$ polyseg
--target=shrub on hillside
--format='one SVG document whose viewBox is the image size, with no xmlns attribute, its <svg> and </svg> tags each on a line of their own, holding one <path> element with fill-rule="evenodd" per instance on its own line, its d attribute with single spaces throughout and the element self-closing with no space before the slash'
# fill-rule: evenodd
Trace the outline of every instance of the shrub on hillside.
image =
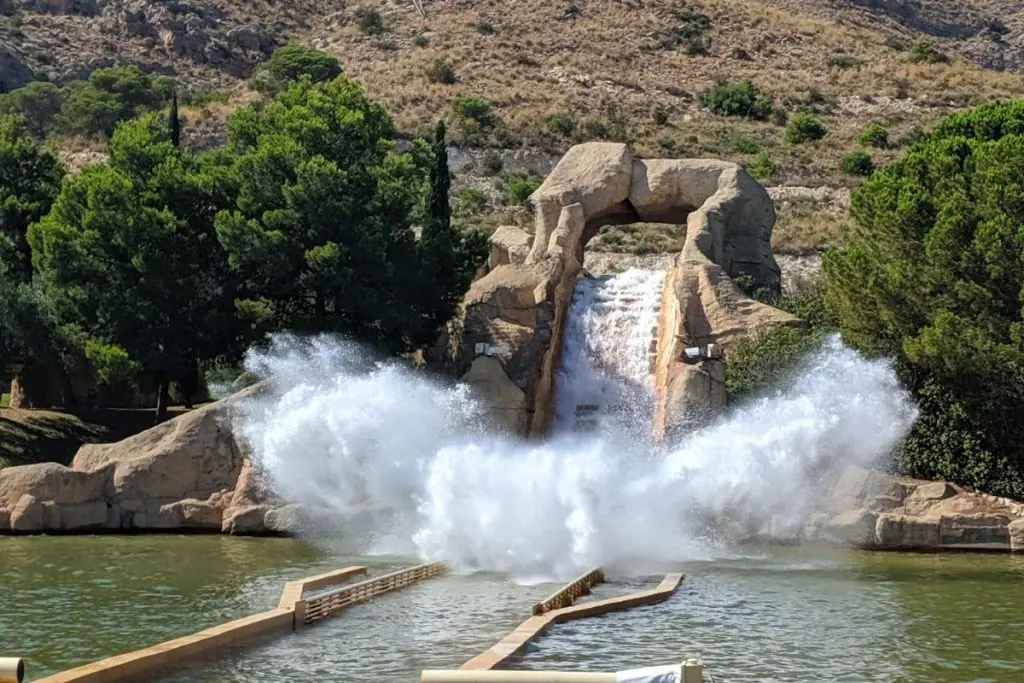
<svg viewBox="0 0 1024 683">
<path fill-rule="evenodd" d="M 856 58 L 851 55 L 847 55 L 835 55 L 828 58 L 827 61 L 828 66 L 844 69 L 851 68 L 856 66 L 860 63 Z"/>
<path fill-rule="evenodd" d="M 802 329 L 780 326 L 760 332 L 738 342 L 730 349 L 726 358 L 726 390 L 729 402 L 733 403 L 762 396 L 785 387 L 800 365 L 812 351 L 819 347 L 823 338 L 821 334 Z"/>
<path fill-rule="evenodd" d="M 762 181 L 771 181 L 778 171 L 777 166 L 767 150 L 762 150 L 745 169 L 755 178 Z"/>
<path fill-rule="evenodd" d="M 545 123 L 545 126 L 548 132 L 554 135 L 562 136 L 566 137 L 572 135 L 576 127 L 575 119 L 571 115 L 565 114 L 556 114 L 548 117 Z"/>
<path fill-rule="evenodd" d="M 378 35 L 386 31 L 382 16 L 376 8 L 360 7 L 355 10 L 354 15 L 358 27 L 361 32 L 367 35 Z"/>
<path fill-rule="evenodd" d="M 854 224 L 844 237 L 844 249 L 825 255 L 826 301 L 839 319 L 844 340 L 865 352 L 894 357 L 922 412 L 900 455 L 900 464 L 908 474 L 948 479 L 997 494 L 1024 498 L 1024 384 L 1024 316 L 1024 232 L 1024 202 L 1016 200 L 1024 174 L 1024 102 L 990 104 L 948 118 L 897 161 L 877 173 L 853 195 L 851 210 Z"/>
<path fill-rule="evenodd" d="M 255 71 L 251 80 L 253 87 L 260 92 L 273 95 L 306 75 L 314 83 L 329 81 L 341 74 L 342 70 L 338 60 L 324 52 L 316 49 L 298 45 L 285 45 L 275 50 L 270 59 Z"/>
<path fill-rule="evenodd" d="M 881 121 L 873 120 L 868 125 L 865 130 L 858 135 L 857 139 L 860 144 L 881 149 L 889 148 L 888 130 L 885 124 Z"/>
<path fill-rule="evenodd" d="M 912 63 L 946 63 L 950 61 L 948 55 L 940 51 L 929 41 L 922 40 L 914 43 L 909 52 L 909 58 Z"/>
<path fill-rule="evenodd" d="M 875 170 L 875 166 L 869 154 L 863 150 L 856 150 L 843 156 L 840 163 L 840 168 L 842 172 L 848 175 L 862 176 L 866 177 L 871 175 Z"/>
<path fill-rule="evenodd" d="M 813 114 L 801 112 L 792 116 L 786 127 L 785 134 L 786 141 L 792 144 L 799 144 L 804 142 L 822 139 L 827 135 L 828 129 L 822 120 Z"/>
<path fill-rule="evenodd" d="M 450 63 L 443 59 L 437 59 L 426 69 L 426 76 L 430 82 L 447 85 L 451 85 L 457 83 L 457 78 L 453 67 Z"/>
<path fill-rule="evenodd" d="M 513 205 L 526 205 L 530 197 L 539 187 L 544 180 L 532 172 L 525 174 L 517 174 L 507 179 L 505 183 L 506 196 L 509 203 Z"/>
<path fill-rule="evenodd" d="M 763 94 L 759 88 L 749 79 L 734 83 L 723 79 L 717 82 L 715 86 L 704 92 L 701 96 L 701 101 L 703 105 L 715 114 L 721 116 L 736 116 L 759 120 L 765 120 L 771 115 L 773 108 L 773 100 L 771 96 Z"/>
</svg>

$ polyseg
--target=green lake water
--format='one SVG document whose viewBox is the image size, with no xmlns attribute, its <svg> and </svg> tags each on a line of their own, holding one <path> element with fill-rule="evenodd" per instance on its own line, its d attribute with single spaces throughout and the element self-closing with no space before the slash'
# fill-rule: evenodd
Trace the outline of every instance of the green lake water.
<svg viewBox="0 0 1024 683">
<path fill-rule="evenodd" d="M 1024 681 L 1024 557 L 993 555 L 907 555 L 774 549 L 721 560 L 655 568 L 684 570 L 688 575 L 679 594 L 666 603 L 554 627 L 514 667 L 534 669 L 615 670 L 703 657 L 717 682 L 879 681 L 892 682 L 980 683 Z M 342 548 L 324 549 L 296 540 L 164 535 L 130 536 L 0 538 L 0 656 L 24 656 L 31 678 L 175 637 L 274 606 L 285 581 L 353 563 L 370 564 L 376 573 L 415 563 L 413 558 L 355 557 Z M 551 591 L 551 584 L 521 585 L 498 575 L 449 575 L 354 608 L 338 618 L 217 661 L 171 673 L 161 683 L 217 683 L 317 681 L 417 681 L 420 669 L 454 667 L 495 642 L 529 614 L 529 605 Z M 596 598 L 650 586 L 659 577 L 627 577 L 610 574 L 610 582 L 596 591 Z"/>
</svg>

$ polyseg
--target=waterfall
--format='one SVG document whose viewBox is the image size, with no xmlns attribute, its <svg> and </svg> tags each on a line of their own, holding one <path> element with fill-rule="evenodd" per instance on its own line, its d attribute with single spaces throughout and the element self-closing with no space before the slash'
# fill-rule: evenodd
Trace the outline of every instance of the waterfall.
<svg viewBox="0 0 1024 683">
<path fill-rule="evenodd" d="M 631 269 L 619 274 L 599 278 L 583 277 L 577 281 L 566 320 L 561 367 L 556 378 L 556 404 L 553 434 L 611 428 L 650 432 L 653 408 L 654 378 L 653 370 L 658 336 L 658 325 L 665 271 Z"/>
</svg>

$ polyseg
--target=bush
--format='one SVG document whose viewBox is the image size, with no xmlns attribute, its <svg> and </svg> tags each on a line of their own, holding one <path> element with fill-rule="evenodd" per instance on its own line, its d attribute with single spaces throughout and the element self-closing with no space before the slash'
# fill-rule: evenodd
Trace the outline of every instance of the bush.
<svg viewBox="0 0 1024 683">
<path fill-rule="evenodd" d="M 747 166 L 746 170 L 755 178 L 762 181 L 770 181 L 776 174 L 778 169 L 770 154 L 767 150 L 759 152 L 752 163 Z"/>
<path fill-rule="evenodd" d="M 1024 326 L 1024 222 L 1024 203 L 1016 199 L 1024 172 L 1024 102 L 993 103 L 948 118 L 895 162 L 877 172 L 852 196 L 851 213 L 855 223 L 845 236 L 843 249 L 824 256 L 826 304 L 838 316 L 845 341 L 865 352 L 895 358 L 904 380 L 919 402 L 920 415 L 900 454 L 899 464 L 907 474 L 947 479 L 1000 495 L 1024 498 L 1024 353 L 1020 331 Z"/>
<path fill-rule="evenodd" d="M 414 45 L 422 48 L 428 46 L 430 42 L 430 37 L 426 34 L 418 34 L 414 40 Z"/>
<path fill-rule="evenodd" d="M 890 48 L 897 51 L 904 52 L 910 49 L 910 42 L 903 38 L 898 36 L 888 36 L 884 42 L 885 45 Z"/>
<path fill-rule="evenodd" d="M 494 130 L 499 122 L 492 103 L 485 99 L 465 96 L 456 96 L 452 104 L 452 114 L 455 126 L 459 132 L 464 142 L 479 144 L 484 142 L 488 134 Z"/>
<path fill-rule="evenodd" d="M 678 153 L 679 149 L 678 143 L 675 139 L 668 137 L 658 139 L 657 143 L 661 152 L 668 156 L 674 156 Z"/>
<path fill-rule="evenodd" d="M 802 363 L 815 350 L 820 347 L 823 338 L 822 334 L 790 327 L 778 326 L 748 337 L 736 343 L 728 352 L 725 365 L 726 373 L 725 385 L 729 403 L 733 403 L 761 396 L 784 387 Z"/>
<path fill-rule="evenodd" d="M 665 49 L 674 49 L 683 47 L 687 54 L 692 56 L 709 54 L 712 39 L 707 34 L 711 26 L 711 19 L 706 15 L 686 9 L 674 9 L 670 11 L 675 24 L 661 33 L 661 46 Z"/>
<path fill-rule="evenodd" d="M 864 176 L 865 177 L 870 176 L 875 170 L 875 166 L 869 154 L 863 150 L 857 150 L 847 154 L 841 159 L 840 166 L 842 172 L 848 175 Z"/>
<path fill-rule="evenodd" d="M 482 162 L 483 170 L 485 175 L 493 176 L 499 174 L 503 169 L 503 160 L 499 154 L 492 152 L 488 152 L 483 158 Z"/>
<path fill-rule="evenodd" d="M 314 83 L 329 81 L 341 74 L 342 70 L 338 60 L 324 52 L 316 49 L 298 45 L 285 45 L 275 50 L 268 61 L 255 71 L 251 80 L 253 86 L 257 91 L 271 95 L 276 94 L 304 76 L 308 76 Z"/>
<path fill-rule="evenodd" d="M 854 57 L 850 55 L 835 55 L 827 58 L 827 65 L 831 67 L 836 67 L 842 69 L 852 68 L 858 65 L 859 61 Z"/>
<path fill-rule="evenodd" d="M 749 78 L 734 84 L 726 80 L 719 80 L 715 86 L 705 92 L 701 96 L 701 101 L 703 105 L 715 114 L 721 116 L 738 116 L 758 120 L 765 120 L 771 115 L 773 107 L 773 99 L 769 96 L 762 93 L 758 87 Z"/>
<path fill-rule="evenodd" d="M 949 57 L 944 53 L 940 51 L 929 41 L 922 40 L 914 43 L 909 52 L 909 58 L 912 63 L 945 63 L 949 62 Z"/>
<path fill-rule="evenodd" d="M 487 210 L 489 202 L 487 194 L 478 188 L 468 187 L 459 191 L 456 195 L 453 207 L 453 212 L 458 215 L 474 215 L 483 213 Z"/>
<path fill-rule="evenodd" d="M 775 125 L 784 126 L 788 123 L 789 113 L 784 107 L 776 107 L 772 112 L 772 121 Z"/>
<path fill-rule="evenodd" d="M 533 173 L 522 175 L 518 175 L 508 178 L 505 183 L 506 195 L 509 203 L 515 205 L 526 205 L 530 197 L 542 183 L 543 179 Z"/>
<path fill-rule="evenodd" d="M 823 139 L 827 134 L 828 130 L 822 120 L 813 114 L 801 112 L 796 114 L 792 117 L 787 125 L 785 132 L 786 141 L 793 144 L 799 144 L 804 142 Z"/>
<path fill-rule="evenodd" d="M 757 154 L 760 150 L 760 144 L 756 141 L 749 138 L 740 136 L 734 139 L 731 146 L 733 151 L 743 154 Z"/>
<path fill-rule="evenodd" d="M 652 112 L 652 119 L 655 124 L 661 126 L 667 125 L 669 121 L 669 112 L 663 107 L 657 105 Z"/>
<path fill-rule="evenodd" d="M 733 50 L 732 57 L 735 59 L 741 61 L 752 61 L 752 57 L 746 49 L 740 48 L 736 48 Z"/>
<path fill-rule="evenodd" d="M 430 82 L 448 85 L 456 84 L 457 80 L 456 75 L 453 67 L 450 63 L 443 59 L 437 59 L 427 68 L 426 75 Z"/>
<path fill-rule="evenodd" d="M 581 126 L 583 134 L 586 139 L 591 139 L 606 140 L 612 138 L 611 130 L 606 122 L 596 119 L 589 119 L 582 122 Z"/>
<path fill-rule="evenodd" d="M 490 22 L 485 20 L 480 20 L 482 21 L 477 22 L 475 26 L 476 30 L 483 35 L 493 35 L 497 33 L 497 30 L 494 25 Z"/>
<path fill-rule="evenodd" d="M 549 116 L 546 120 L 545 125 L 548 132 L 554 135 L 563 136 L 570 136 L 574 132 L 576 125 L 575 121 L 571 115 L 565 114 L 557 114 Z"/>
<path fill-rule="evenodd" d="M 383 33 L 387 30 L 384 24 L 383 19 L 379 11 L 374 8 L 360 7 L 356 9 L 354 14 L 358 28 L 363 33 L 367 35 L 378 35 Z"/>
<path fill-rule="evenodd" d="M 870 122 L 865 130 L 858 135 L 857 139 L 860 144 L 881 149 L 888 148 L 889 144 L 888 135 L 888 130 L 884 123 L 876 120 Z"/>
</svg>

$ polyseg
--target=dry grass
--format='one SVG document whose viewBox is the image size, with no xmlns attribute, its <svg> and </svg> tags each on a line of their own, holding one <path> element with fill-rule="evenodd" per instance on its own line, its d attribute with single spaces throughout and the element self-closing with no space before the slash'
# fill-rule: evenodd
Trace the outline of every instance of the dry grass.
<svg viewBox="0 0 1024 683">
<path fill-rule="evenodd" d="M 798 256 L 811 254 L 827 249 L 841 246 L 843 237 L 850 220 L 845 211 L 838 211 L 833 207 L 808 199 L 796 199 L 784 202 L 777 202 L 777 217 L 772 236 L 772 245 L 774 253 Z"/>
</svg>

